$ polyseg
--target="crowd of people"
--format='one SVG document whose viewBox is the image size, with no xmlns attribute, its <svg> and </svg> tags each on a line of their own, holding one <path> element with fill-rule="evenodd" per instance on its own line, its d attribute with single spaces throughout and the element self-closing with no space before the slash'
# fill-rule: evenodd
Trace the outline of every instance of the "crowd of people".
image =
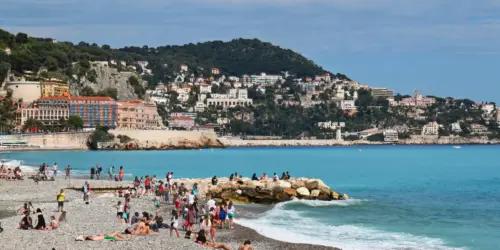
<svg viewBox="0 0 500 250">
<path fill-rule="evenodd" d="M 119 191 L 119 195 L 123 200 L 118 201 L 116 207 L 116 218 L 117 222 L 127 224 L 128 228 L 123 233 L 123 235 L 158 235 L 159 229 L 164 228 L 169 230 L 171 237 L 181 238 L 180 231 L 184 231 L 184 238 L 189 239 L 194 238 L 195 242 L 211 248 L 220 249 L 230 249 L 227 245 L 217 243 L 216 238 L 217 229 L 232 229 L 236 210 L 235 205 L 230 201 L 223 201 L 218 203 L 213 199 L 206 202 L 202 202 L 198 195 L 198 186 L 195 182 L 192 187 L 186 187 L 184 183 L 178 183 L 173 181 L 174 172 L 168 172 L 163 180 L 155 176 L 135 177 L 133 181 L 133 187 Z M 155 208 L 154 213 L 135 211 L 133 214 L 130 208 L 132 200 L 138 198 L 151 199 Z M 250 242 L 248 240 L 247 244 L 243 244 L 241 249 L 252 249 Z M 92 238 L 92 240 L 96 239 L 101 240 L 105 235 L 103 234 Z M 215 175 L 211 182 L 216 185 L 218 181 Z M 171 216 L 169 221 L 164 220 L 164 215 Z M 169 206 L 173 206 L 171 210 L 167 210 Z"/>
<path fill-rule="evenodd" d="M 184 183 L 173 182 L 173 172 L 168 172 L 164 179 L 156 176 L 134 177 L 133 186 L 118 192 L 120 199 L 115 206 L 116 212 L 116 220 L 118 224 L 126 224 L 127 228 L 122 232 L 114 232 L 103 234 L 76 237 L 76 240 L 100 241 L 105 240 L 115 241 L 132 240 L 134 236 L 158 236 L 160 229 L 166 229 L 170 236 L 180 238 L 183 230 L 185 239 L 194 239 L 195 243 L 214 249 L 230 249 L 227 245 L 218 243 L 216 237 L 217 231 L 226 228 L 228 230 L 233 229 L 236 208 L 232 201 L 222 201 L 218 202 L 214 199 L 204 201 L 200 199 L 197 182 L 188 188 Z M 23 216 L 19 224 L 19 229 L 52 230 L 57 229 L 65 217 L 64 205 L 66 198 L 63 188 L 56 195 L 58 211 L 62 214 L 58 221 L 53 215 L 47 224 L 40 208 L 35 209 L 31 202 L 26 203 L 19 209 L 18 214 Z M 131 211 L 133 199 L 139 198 L 151 200 L 155 209 L 151 212 Z M 114 167 L 108 168 L 109 180 L 122 181 L 124 173 L 123 167 L 120 165 L 119 176 L 115 176 Z M 85 204 L 89 205 L 89 194 L 91 190 L 89 182 L 85 181 L 82 187 L 83 199 Z M 101 179 L 102 166 L 91 167 L 90 179 Z M 40 166 L 39 175 L 50 176 L 50 167 L 45 163 Z M 239 249 L 246 250 L 253 249 L 250 242 L 246 241 Z M 231 175 L 231 180 L 237 180 L 242 177 L 236 173 Z M 57 176 L 57 163 L 52 169 L 53 177 Z M 212 179 L 212 184 L 217 186 L 218 180 L 215 175 Z M 66 169 L 67 178 L 71 170 L 70 165 Z M 31 212 L 36 217 L 36 223 L 31 217 Z M 167 222 L 164 217 L 170 217 Z"/>
<path fill-rule="evenodd" d="M 25 203 L 24 206 L 19 209 L 18 214 L 23 216 L 19 224 L 18 228 L 24 230 L 28 230 L 32 229 L 37 230 L 53 230 L 58 228 L 60 222 L 64 220 L 65 212 L 62 212 L 58 221 L 54 215 L 50 216 L 50 223 L 46 223 L 46 221 L 41 209 L 37 208 L 35 211 L 33 206 L 30 201 L 30 203 Z M 31 210 L 36 218 L 36 223 L 33 223 L 33 219 L 31 217 Z"/>
<path fill-rule="evenodd" d="M 6 167 L 2 164 L 0 167 L 0 179 L 11 180 L 22 180 L 23 178 L 22 172 L 19 166 L 18 166 L 13 169 L 10 167 Z"/>
</svg>

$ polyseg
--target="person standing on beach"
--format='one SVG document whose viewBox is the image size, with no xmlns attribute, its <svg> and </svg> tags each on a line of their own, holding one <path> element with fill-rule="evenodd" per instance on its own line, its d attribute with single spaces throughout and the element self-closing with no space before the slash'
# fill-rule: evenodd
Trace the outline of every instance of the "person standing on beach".
<svg viewBox="0 0 500 250">
<path fill-rule="evenodd" d="M 122 166 L 120 166 L 119 175 L 119 180 L 122 181 L 123 181 L 124 171 Z"/>
<path fill-rule="evenodd" d="M 64 207 L 65 195 L 64 191 L 62 188 L 57 194 L 58 210 L 59 212 L 63 212 Z"/>
<path fill-rule="evenodd" d="M 57 163 L 54 163 L 53 167 L 53 171 L 54 177 L 57 177 L 58 166 Z"/>
<path fill-rule="evenodd" d="M 88 195 L 90 187 L 89 186 L 88 182 L 86 181 L 82 187 L 83 195 L 83 201 L 86 202 L 87 205 L 89 203 L 88 199 L 89 201 L 89 195 Z"/>
<path fill-rule="evenodd" d="M 65 179 L 69 179 L 70 177 L 70 168 L 71 170 L 70 165 L 68 165 L 65 169 Z"/>
<path fill-rule="evenodd" d="M 236 210 L 234 206 L 232 201 L 230 201 L 228 205 L 227 212 L 229 224 L 229 229 L 232 229 L 233 227 L 233 218 L 234 220 Z"/>
<path fill-rule="evenodd" d="M 109 176 L 108 180 L 112 181 L 113 179 L 114 170 L 114 166 L 113 166 L 111 167 L 110 167 L 108 172 Z"/>
<path fill-rule="evenodd" d="M 95 172 L 95 168 L 93 167 L 91 167 L 90 172 L 90 178 L 91 180 L 94 179 Z"/>
</svg>

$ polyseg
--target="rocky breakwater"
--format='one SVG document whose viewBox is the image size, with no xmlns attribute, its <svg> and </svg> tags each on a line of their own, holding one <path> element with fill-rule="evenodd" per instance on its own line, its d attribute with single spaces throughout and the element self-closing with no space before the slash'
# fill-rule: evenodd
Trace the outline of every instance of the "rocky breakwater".
<svg viewBox="0 0 500 250">
<path fill-rule="evenodd" d="M 191 190 L 194 183 L 198 184 L 199 195 L 203 198 L 211 199 L 228 200 L 239 203 L 274 204 L 280 202 L 292 200 L 296 198 L 300 199 L 329 201 L 332 200 L 344 200 L 349 199 L 348 194 L 341 194 L 333 190 L 320 179 L 298 178 L 294 178 L 287 180 L 281 180 L 277 181 L 269 180 L 262 180 L 256 181 L 246 178 L 242 178 L 236 181 L 230 181 L 226 178 L 220 178 L 218 185 L 212 185 L 210 179 L 194 179 L 174 180 L 174 182 L 183 183 L 188 190 Z"/>
</svg>

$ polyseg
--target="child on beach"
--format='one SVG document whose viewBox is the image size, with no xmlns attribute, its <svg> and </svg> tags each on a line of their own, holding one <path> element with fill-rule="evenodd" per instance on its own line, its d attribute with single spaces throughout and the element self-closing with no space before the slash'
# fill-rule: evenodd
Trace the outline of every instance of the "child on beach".
<svg viewBox="0 0 500 250">
<path fill-rule="evenodd" d="M 154 204 L 156 215 L 157 217 L 158 215 L 158 214 L 160 211 L 160 202 L 158 197 L 155 197 Z"/>
<path fill-rule="evenodd" d="M 50 229 L 57 229 L 59 225 L 59 223 L 56 219 L 55 216 L 51 216 Z"/>
<path fill-rule="evenodd" d="M 172 238 L 172 233 L 174 230 L 176 234 L 179 239 L 180 237 L 178 229 L 178 225 L 179 223 L 178 218 L 179 220 L 178 212 L 174 209 L 171 214 L 172 215 L 171 219 L 170 230 L 170 235 Z"/>
<path fill-rule="evenodd" d="M 118 223 L 123 223 L 123 208 L 124 208 L 121 202 L 122 201 L 118 201 L 118 203 L 116 207 L 117 209 L 117 217 Z"/>
<path fill-rule="evenodd" d="M 233 218 L 234 220 L 236 210 L 234 206 L 232 201 L 230 201 L 227 209 L 228 215 L 229 225 L 229 229 L 232 229 L 233 227 Z"/>
</svg>

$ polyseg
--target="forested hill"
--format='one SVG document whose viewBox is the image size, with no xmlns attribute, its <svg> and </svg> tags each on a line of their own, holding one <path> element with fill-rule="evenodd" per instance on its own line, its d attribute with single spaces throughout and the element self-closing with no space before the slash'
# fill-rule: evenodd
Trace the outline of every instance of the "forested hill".
<svg viewBox="0 0 500 250">
<path fill-rule="evenodd" d="M 57 72 L 69 76 L 77 73 L 72 71 L 72 63 L 86 61 L 121 60 L 126 61 L 128 65 L 133 65 L 140 61 L 148 61 L 153 74 L 152 78 L 147 80 L 156 83 L 160 81 L 167 82 L 173 78 L 178 71 L 181 64 L 189 65 L 190 72 L 196 75 L 209 75 L 212 67 L 219 68 L 222 74 L 240 76 L 244 74 L 257 74 L 263 72 L 270 74 L 279 74 L 283 71 L 287 71 L 299 77 L 312 76 L 326 72 L 325 70 L 303 56 L 291 50 L 282 48 L 256 39 L 235 39 L 228 42 L 216 41 L 178 46 L 163 46 L 155 48 L 146 46 L 140 47 L 129 47 L 114 49 L 107 45 L 90 44 L 86 42 L 75 44 L 68 42 L 54 42 L 50 39 L 44 38 L 34 38 L 21 32 L 15 35 L 0 29 L 0 49 L 11 48 L 11 56 L 0 52 L 0 68 L 6 68 L 8 63 L 13 71 L 20 73 L 27 70 L 36 72 L 42 66 L 53 72 Z M 338 74 L 338 78 L 345 78 L 343 74 Z"/>
</svg>

